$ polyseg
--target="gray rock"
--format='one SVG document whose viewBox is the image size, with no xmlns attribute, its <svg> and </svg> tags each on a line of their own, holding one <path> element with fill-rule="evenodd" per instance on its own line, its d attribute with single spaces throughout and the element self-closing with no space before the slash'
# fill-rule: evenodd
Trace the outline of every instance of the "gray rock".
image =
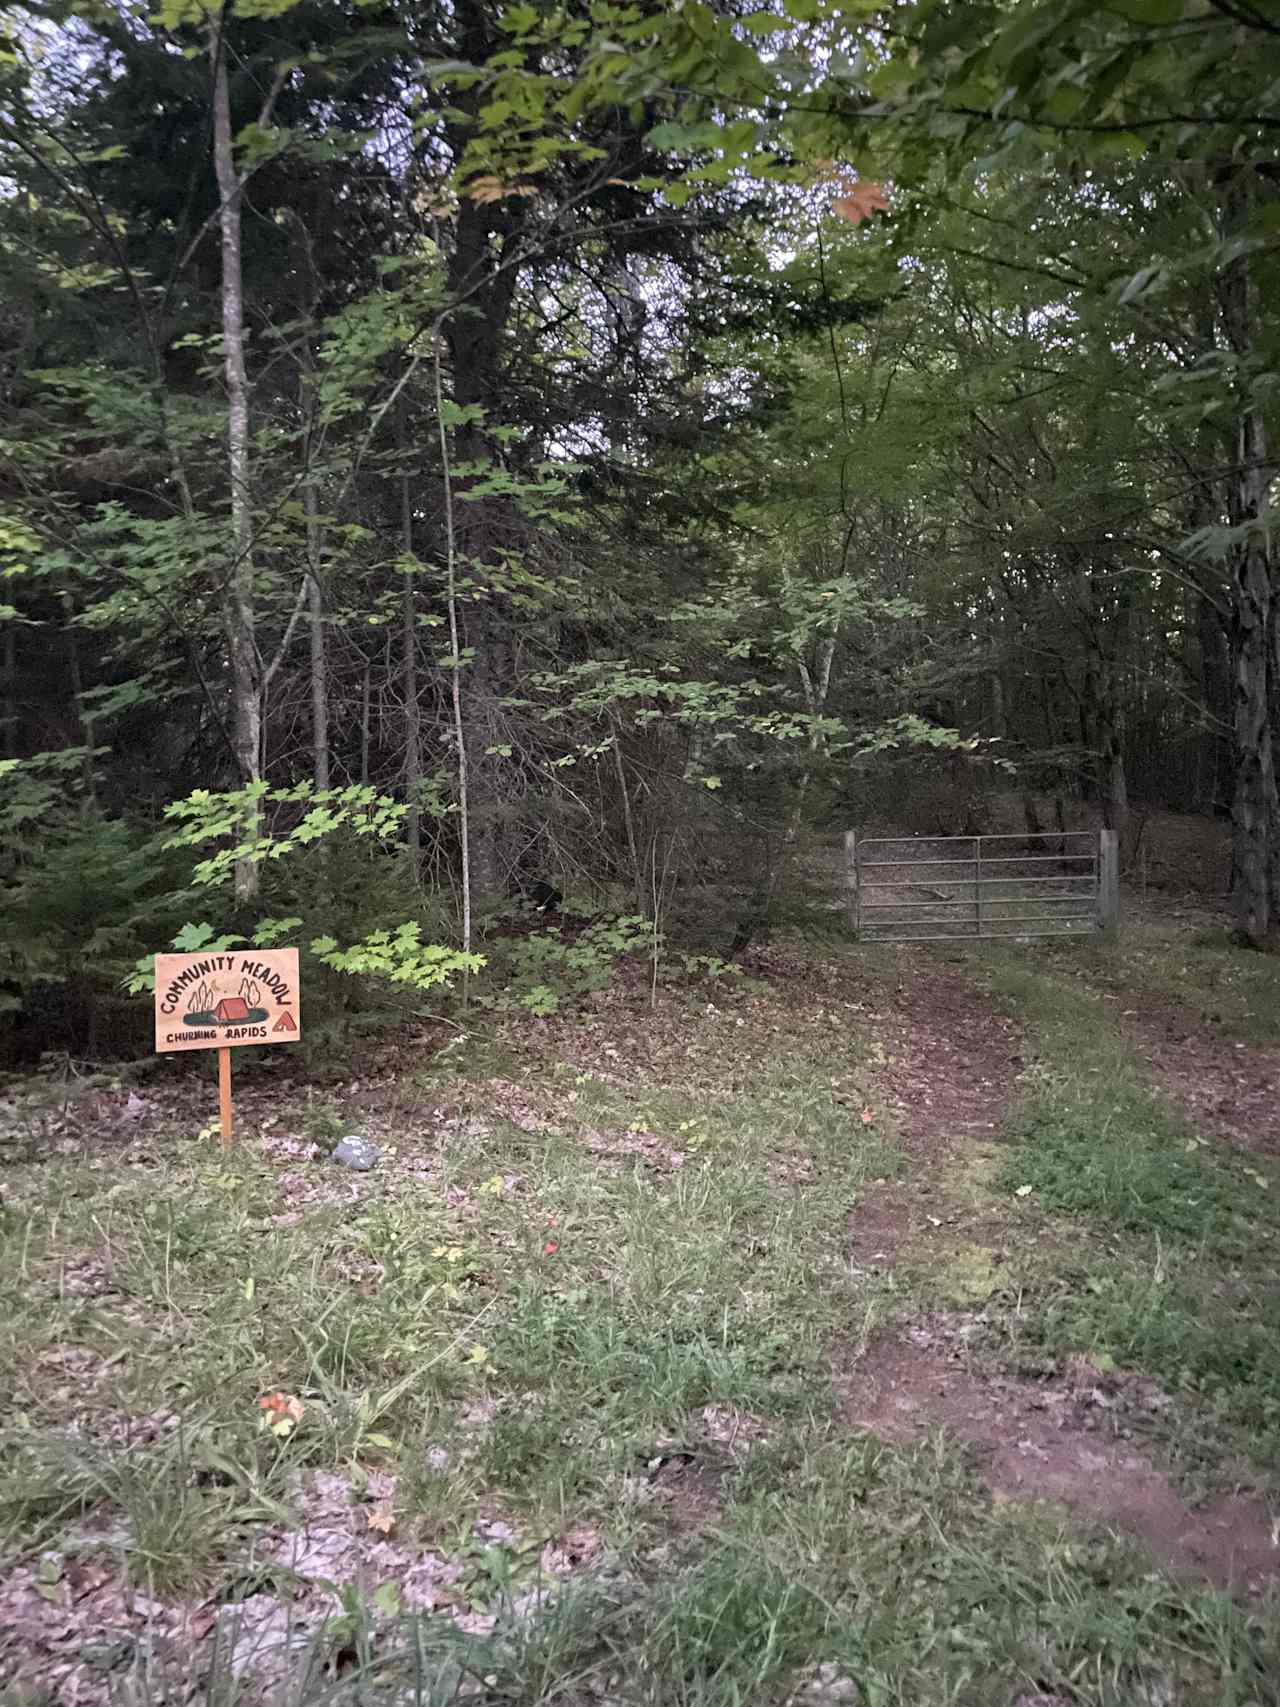
<svg viewBox="0 0 1280 1707">
<path fill-rule="evenodd" d="M 124 1634 L 114 1637 L 109 1636 L 87 1641 L 79 1647 L 79 1658 L 97 1671 L 110 1671 L 126 1663 L 134 1654 L 135 1642 L 131 1635 Z"/>
<path fill-rule="evenodd" d="M 861 1694 L 859 1686 L 832 1662 L 824 1662 L 810 1672 L 790 1699 L 789 1707 L 825 1707 L 829 1704 L 857 1702 Z"/>
<path fill-rule="evenodd" d="M 349 1135 L 342 1138 L 332 1152 L 332 1159 L 356 1171 L 370 1171 L 380 1159 L 380 1150 L 371 1141 L 361 1135 Z"/>
</svg>

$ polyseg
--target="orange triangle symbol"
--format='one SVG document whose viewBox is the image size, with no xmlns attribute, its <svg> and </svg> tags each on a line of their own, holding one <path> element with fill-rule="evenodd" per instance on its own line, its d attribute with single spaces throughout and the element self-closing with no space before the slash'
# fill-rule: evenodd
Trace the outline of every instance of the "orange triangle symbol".
<svg viewBox="0 0 1280 1707">
<path fill-rule="evenodd" d="M 284 1011 L 280 1015 L 272 1031 L 277 1032 L 297 1031 L 297 1025 L 291 1013 Z"/>
</svg>

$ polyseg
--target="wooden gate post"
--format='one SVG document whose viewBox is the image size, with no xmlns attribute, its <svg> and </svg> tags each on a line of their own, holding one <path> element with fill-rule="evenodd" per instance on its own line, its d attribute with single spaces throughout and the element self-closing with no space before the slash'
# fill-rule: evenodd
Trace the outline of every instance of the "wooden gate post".
<svg viewBox="0 0 1280 1707">
<path fill-rule="evenodd" d="M 1120 920 L 1118 831 L 1103 828 L 1099 833 L 1098 898 L 1099 928 L 1104 931 L 1112 931 L 1118 928 Z"/>
<path fill-rule="evenodd" d="M 846 893 L 846 909 L 847 921 L 850 931 L 856 933 L 858 924 L 857 830 L 851 829 L 844 832 L 844 885 Z"/>
</svg>

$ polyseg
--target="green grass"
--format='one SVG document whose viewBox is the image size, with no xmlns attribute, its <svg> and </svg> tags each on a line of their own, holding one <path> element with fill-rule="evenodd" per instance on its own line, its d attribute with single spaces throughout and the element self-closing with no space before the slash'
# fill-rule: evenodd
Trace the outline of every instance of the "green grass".
<svg viewBox="0 0 1280 1707">
<path fill-rule="evenodd" d="M 1065 948 L 1044 944 L 1045 960 L 1064 978 L 1083 978 L 1105 990 L 1127 991 L 1184 1007 L 1227 1037 L 1263 1044 L 1280 1042 L 1280 957 L 1240 949 L 1226 929 L 1143 922 L 1126 928 L 1113 938 L 1098 938 Z"/>
<path fill-rule="evenodd" d="M 355 1530 L 387 1486 L 405 1567 L 430 1549 L 459 1565 L 454 1594 L 496 1623 L 467 1635 L 451 1615 L 396 1616 L 395 1581 L 354 1566 L 336 1581 L 343 1606 L 267 1698 L 299 1707 L 330 1701 L 507 1702 L 645 1707 L 781 1707 L 822 1668 L 860 1703 L 1001 1707 L 1036 1691 L 1099 1707 L 1160 1700 L 1189 1707 L 1275 1703 L 1280 1661 L 1275 1620 L 1161 1575 L 1139 1551 L 1088 1536 L 1045 1513 L 992 1502 L 961 1450 L 941 1440 L 893 1450 L 840 1422 L 831 1356 L 913 1300 L 891 1281 L 850 1264 L 846 1221 L 861 1191 L 902 1166 L 875 1106 L 875 1049 L 857 1027 L 858 986 L 821 985 L 769 995 L 737 989 L 653 1023 L 635 1057 L 566 1023 L 538 1061 L 526 1047 L 456 1048 L 393 1107 L 383 1166 L 358 1180 L 326 1161 L 273 1163 L 249 1140 L 224 1155 L 175 1131 L 123 1155 L 12 1166 L 0 1232 L 0 1539 L 4 1569 L 105 1553 L 137 1590 L 227 1607 L 220 1647 L 189 1655 L 175 1677 L 140 1657 L 118 1679 L 138 1703 L 177 1699 L 196 1677 L 211 1707 L 232 1707 L 242 1690 L 230 1666 L 237 1617 L 253 1591 L 290 1600 L 291 1569 L 259 1555 L 309 1517 L 313 1473 L 342 1477 Z M 1002 988 L 1043 1030 L 1045 1057 L 1069 1055 L 1072 1075 L 1031 1081 L 1006 1185 L 1033 1184 L 1012 1213 L 1052 1215 L 1134 1244 L 1115 1280 L 1141 1277 L 1156 1209 L 1163 1262 L 1192 1288 L 1224 1255 L 1245 1266 L 1256 1231 L 1247 1177 L 1209 1161 L 1121 1070 L 1108 1026 L 1083 1004 L 1051 1035 L 1058 997 L 1009 970 Z M 1083 1316 L 1072 1318 L 1073 1285 L 1044 1285 L 1031 1315 L 1045 1345 L 1097 1339 L 1158 1362 L 1172 1319 L 1165 1290 L 1146 1328 L 1127 1322 L 1125 1300 L 1088 1288 L 1107 1265 L 1084 1263 Z M 537 1603 L 528 1598 L 541 1546 L 574 1533 L 591 1538 L 584 1564 Z M 286 1438 L 264 1426 L 261 1395 L 298 1395 L 304 1415 Z M 1261 1429 L 1262 1375 L 1228 1385 L 1235 1421 Z M 323 1139 L 341 1118 L 308 1106 L 282 1111 L 282 1129 Z M 1204 1392 L 1221 1326 L 1178 1351 Z M 1130 1136 L 1122 1158 L 1097 1140 L 1101 1115 Z"/>
<path fill-rule="evenodd" d="M 1009 958 L 994 965 L 991 988 L 1025 1023 L 1037 1063 L 1027 1077 L 1007 1131 L 1014 1144 L 1000 1183 L 1008 1193 L 1030 1190 L 1034 1200 L 1024 1213 L 1070 1220 L 1070 1236 L 1052 1241 L 1048 1273 L 1031 1263 L 1016 1332 L 1055 1351 L 1082 1351 L 1156 1376 L 1234 1432 L 1235 1442 L 1267 1470 L 1280 1464 L 1280 1174 L 1272 1163 L 1203 1138 L 1151 1085 L 1122 1039 L 1108 1005 L 1092 991 Z"/>
<path fill-rule="evenodd" d="M 643 1707 L 731 1707 L 784 1702 L 822 1667 L 828 1687 L 839 1681 L 853 1693 L 827 1697 L 899 1707 L 928 1702 L 1004 1707 L 1022 1693 L 1062 1691 L 1072 1701 L 1119 1707 L 1146 1700 L 1234 1707 L 1274 1702 L 1279 1651 L 1273 1625 L 1222 1597 L 1176 1586 L 1150 1572 L 1138 1552 L 1070 1534 L 1050 1518 L 992 1507 L 957 1457 L 934 1443 L 902 1453 L 814 1422 L 789 1428 L 754 1455 L 729 1488 L 714 1533 L 654 1551 L 620 1552 L 603 1568 L 530 1613 L 499 1594 L 493 1634 L 468 1640 L 447 1620 L 412 1621 L 371 1640 L 363 1681 L 371 1699 L 453 1702 L 464 1679 L 480 1686 L 484 1701 L 582 1703 L 601 1699 Z"/>
</svg>

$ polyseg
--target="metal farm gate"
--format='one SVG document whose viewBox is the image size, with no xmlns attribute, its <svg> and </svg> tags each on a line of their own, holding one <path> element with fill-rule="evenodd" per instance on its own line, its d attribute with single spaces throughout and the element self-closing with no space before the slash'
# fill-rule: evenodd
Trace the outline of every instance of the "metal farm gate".
<svg viewBox="0 0 1280 1707">
<path fill-rule="evenodd" d="M 1103 830 L 1021 835 L 953 837 L 862 837 L 855 831 L 846 832 L 846 886 L 851 925 L 863 942 L 952 941 L 1087 935 L 1118 924 L 1118 852 L 1116 832 Z"/>
</svg>

